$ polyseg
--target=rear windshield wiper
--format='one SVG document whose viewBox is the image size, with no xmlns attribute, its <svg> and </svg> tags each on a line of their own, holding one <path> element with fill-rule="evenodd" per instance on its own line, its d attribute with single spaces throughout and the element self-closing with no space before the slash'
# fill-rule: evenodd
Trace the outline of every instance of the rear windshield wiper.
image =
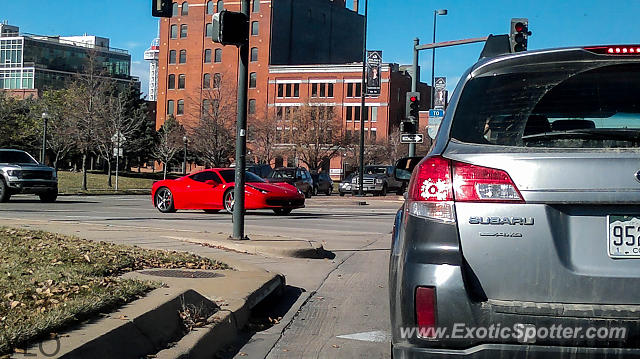
<svg viewBox="0 0 640 359">
<path fill-rule="evenodd" d="M 640 142 L 640 129 L 577 129 L 575 130 L 559 131 L 540 133 L 521 137 L 524 142 L 546 139 L 558 138 L 581 139 L 626 140 L 636 142 Z"/>
</svg>

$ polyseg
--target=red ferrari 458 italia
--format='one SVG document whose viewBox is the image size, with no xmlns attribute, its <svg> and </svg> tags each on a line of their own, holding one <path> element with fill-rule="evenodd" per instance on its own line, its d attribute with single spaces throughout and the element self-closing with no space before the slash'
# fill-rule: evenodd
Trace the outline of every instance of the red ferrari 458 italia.
<svg viewBox="0 0 640 359">
<path fill-rule="evenodd" d="M 153 183 L 152 196 L 154 206 L 161 212 L 166 213 L 174 212 L 181 209 L 199 209 L 209 213 L 215 213 L 222 210 L 232 213 L 234 202 L 234 192 L 235 170 L 231 168 L 220 168 L 200 171 L 174 180 L 164 180 Z M 305 197 L 295 186 L 284 183 L 274 184 L 267 183 L 261 178 L 250 172 L 246 172 L 245 209 L 272 209 L 277 215 L 287 215 L 294 209 L 304 207 Z"/>
</svg>

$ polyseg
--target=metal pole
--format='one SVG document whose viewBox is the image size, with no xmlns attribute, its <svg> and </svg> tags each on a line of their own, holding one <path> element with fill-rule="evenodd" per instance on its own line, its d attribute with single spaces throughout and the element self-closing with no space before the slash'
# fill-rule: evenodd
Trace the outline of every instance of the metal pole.
<svg viewBox="0 0 640 359">
<path fill-rule="evenodd" d="M 117 138 L 116 147 L 116 159 L 115 180 L 115 190 L 118 191 L 119 179 L 119 154 L 121 146 L 120 140 L 121 140 L 120 136 L 121 136 L 120 128 L 120 124 L 118 122 Z"/>
<path fill-rule="evenodd" d="M 358 196 L 365 196 L 363 183 L 364 173 L 364 157 L 365 135 L 365 117 L 367 113 L 365 104 L 366 86 L 365 82 L 367 55 L 367 32 L 368 10 L 368 0 L 365 0 L 364 26 L 363 33 L 363 59 L 362 70 L 361 93 L 361 105 L 360 128 L 360 161 L 358 181 L 359 187 Z"/>
<path fill-rule="evenodd" d="M 435 64 L 435 53 L 436 51 L 434 47 L 432 50 L 432 61 L 431 78 L 430 99 L 430 104 L 429 109 L 433 109 L 434 99 L 434 80 L 435 74 L 434 76 Z M 437 42 L 436 41 L 436 25 L 437 13 L 438 9 L 434 11 L 433 36 L 433 43 Z"/>
<path fill-rule="evenodd" d="M 234 193 L 233 220 L 233 239 L 240 240 L 245 239 L 244 224 L 245 198 L 245 179 L 246 157 L 246 139 L 247 117 L 248 76 L 249 44 L 248 39 L 245 43 L 239 47 L 238 81 L 237 108 L 237 127 L 236 150 L 235 184 Z M 250 11 L 249 0 L 242 0 L 241 12 L 246 15 L 247 21 L 247 29 L 249 26 L 249 21 Z"/>
<path fill-rule="evenodd" d="M 413 74 L 412 78 L 411 89 L 412 93 L 417 91 L 419 78 L 418 71 L 419 52 L 417 48 L 416 48 L 419 44 L 419 38 L 414 38 L 413 55 L 413 59 L 412 70 Z M 409 156 L 415 156 L 416 147 L 416 143 L 409 143 Z M 413 119 L 416 129 L 419 125 L 419 119 Z M 408 116 L 408 114 L 405 115 Z"/>
<path fill-rule="evenodd" d="M 187 153 L 187 141 L 188 141 L 186 136 L 184 136 L 183 139 L 183 143 L 184 147 L 183 152 L 183 160 L 182 171 L 183 175 L 186 175 L 186 171 Z"/>
<path fill-rule="evenodd" d="M 48 116 L 47 112 L 42 114 L 43 122 L 43 130 L 42 145 L 40 162 L 44 164 L 45 163 L 46 149 L 47 130 L 48 124 Z"/>
</svg>

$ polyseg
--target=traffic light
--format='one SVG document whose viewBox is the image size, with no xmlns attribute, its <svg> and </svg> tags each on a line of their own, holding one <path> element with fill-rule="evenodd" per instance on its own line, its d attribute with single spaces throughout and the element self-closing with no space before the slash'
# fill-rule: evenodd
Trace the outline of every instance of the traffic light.
<svg viewBox="0 0 640 359">
<path fill-rule="evenodd" d="M 407 92 L 406 97 L 406 118 L 412 119 L 416 121 L 419 119 L 420 103 L 420 92 Z"/>
<path fill-rule="evenodd" d="M 247 16 L 240 12 L 233 12 L 224 10 L 213 15 L 213 31 L 212 38 L 213 42 L 220 43 L 223 45 L 233 45 L 240 46 L 249 42 L 249 20 Z"/>
<path fill-rule="evenodd" d="M 412 120 L 406 119 L 400 123 L 400 132 L 402 133 L 409 134 L 413 134 L 417 132 L 416 129 L 416 125 L 411 121 Z"/>
<path fill-rule="evenodd" d="M 511 48 L 511 52 L 521 52 L 527 50 L 528 38 L 532 33 L 529 31 L 528 24 L 528 19 L 524 18 L 511 18 L 510 38 Z"/>
<path fill-rule="evenodd" d="M 173 7 L 172 0 L 152 0 L 152 17 L 163 17 L 168 18 L 172 17 L 172 9 Z"/>
</svg>

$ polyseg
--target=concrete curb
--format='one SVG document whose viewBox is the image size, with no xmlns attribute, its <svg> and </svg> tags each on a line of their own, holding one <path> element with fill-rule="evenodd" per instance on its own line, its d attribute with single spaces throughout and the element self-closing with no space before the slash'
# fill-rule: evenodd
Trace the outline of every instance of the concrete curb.
<svg viewBox="0 0 640 359">
<path fill-rule="evenodd" d="M 321 243 L 313 241 L 292 239 L 290 240 L 251 240 L 241 241 L 227 240 L 201 239 L 172 236 L 164 236 L 167 238 L 179 240 L 191 243 L 198 244 L 250 254 L 259 254 L 268 256 L 285 257 L 302 258 L 319 259 L 328 258 L 330 252 L 326 251 Z M 282 244 L 286 242 L 290 242 L 284 245 Z"/>
<path fill-rule="evenodd" d="M 211 358 L 215 353 L 235 340 L 236 335 L 247 323 L 251 309 L 271 293 L 285 286 L 285 278 L 279 274 L 273 276 L 256 289 L 247 294 L 245 298 L 231 300 L 228 306 L 222 309 L 212 300 L 191 289 L 161 288 L 153 291 L 145 297 L 126 305 L 119 310 L 107 316 L 81 325 L 65 335 L 33 345 L 23 353 L 13 354 L 10 358 L 58 358 L 65 359 L 88 358 L 96 359 L 127 358 L 135 359 L 152 355 L 159 358 Z M 193 330 L 182 337 L 182 325 L 177 313 L 186 305 L 212 310 L 219 309 L 208 319 L 209 325 Z M 176 344 L 167 349 L 167 347 L 177 340 Z"/>
</svg>

